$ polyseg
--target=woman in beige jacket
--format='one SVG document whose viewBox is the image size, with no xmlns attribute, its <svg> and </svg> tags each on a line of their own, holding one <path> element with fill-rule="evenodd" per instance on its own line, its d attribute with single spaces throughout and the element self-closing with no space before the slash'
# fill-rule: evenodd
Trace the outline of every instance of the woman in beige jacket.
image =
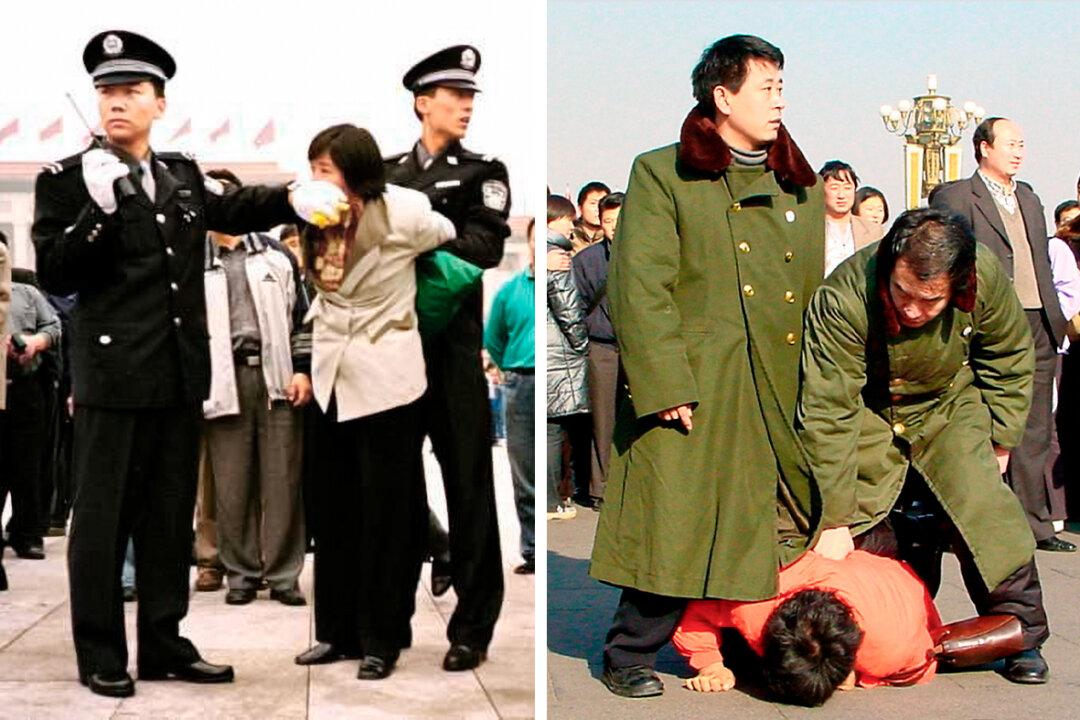
<svg viewBox="0 0 1080 720">
<path fill-rule="evenodd" d="M 308 317 L 313 321 L 312 372 L 314 394 L 319 406 L 314 458 L 317 480 L 311 500 L 315 556 L 316 645 L 296 658 L 298 664 L 319 664 L 347 657 L 360 657 L 359 679 L 382 679 L 390 674 L 401 650 L 411 644 L 410 622 L 423 554 L 427 517 L 418 405 L 427 383 L 415 308 L 417 257 L 455 236 L 451 222 L 432 209 L 423 193 L 385 184 L 381 154 L 370 133 L 350 125 L 336 125 L 321 132 L 313 140 L 308 153 L 314 179 L 333 182 L 347 194 L 350 208 L 341 225 L 320 230 L 308 226 L 303 234 L 308 263 L 318 291 Z"/>
</svg>

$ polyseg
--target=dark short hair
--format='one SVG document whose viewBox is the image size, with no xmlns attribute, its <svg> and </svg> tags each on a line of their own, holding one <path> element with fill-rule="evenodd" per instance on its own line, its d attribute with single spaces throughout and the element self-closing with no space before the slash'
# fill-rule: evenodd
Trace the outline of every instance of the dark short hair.
<svg viewBox="0 0 1080 720">
<path fill-rule="evenodd" d="M 605 196 L 599 201 L 598 208 L 598 215 L 602 218 L 604 211 L 620 208 L 623 204 L 625 200 L 625 193 L 619 192 L 612 192 Z"/>
<path fill-rule="evenodd" d="M 860 204 L 869 198 L 876 197 L 880 199 L 882 203 L 884 211 L 883 223 L 888 221 L 889 215 L 889 210 L 886 198 L 880 190 L 871 186 L 865 186 L 856 190 L 854 205 L 852 211 L 854 215 L 859 215 L 859 208 Z"/>
<path fill-rule="evenodd" d="M 206 177 L 212 178 L 224 183 L 231 184 L 237 188 L 242 187 L 244 183 L 233 172 L 225 168 L 217 168 L 205 172 Z"/>
<path fill-rule="evenodd" d="M 151 78 L 150 81 L 153 86 L 156 98 L 165 98 L 165 82 L 157 78 Z"/>
<path fill-rule="evenodd" d="M 0 232 L 0 244 L 7 246 L 8 244 L 8 239 L 5 233 L 1 231 Z"/>
<path fill-rule="evenodd" d="M 1055 225 L 1060 224 L 1061 216 L 1068 210 L 1080 207 L 1080 203 L 1076 200 L 1067 200 L 1062 202 L 1055 208 L 1053 217 Z"/>
<path fill-rule="evenodd" d="M 604 193 L 605 195 L 611 192 L 609 187 L 601 181 L 590 181 L 583 186 L 579 191 L 577 197 L 577 205 L 580 207 L 584 202 L 589 194 L 600 192 Z"/>
<path fill-rule="evenodd" d="M 719 40 L 705 50 L 691 74 L 693 94 L 700 108 L 711 116 L 715 111 L 713 96 L 714 89 L 720 85 L 735 93 L 739 91 L 747 76 L 749 67 L 749 61 L 753 59 L 770 62 L 783 69 L 784 65 L 784 58 L 780 49 L 759 37 L 751 35 L 732 35 Z"/>
<path fill-rule="evenodd" d="M 353 193 L 366 201 L 377 199 L 385 190 L 385 174 L 383 160 L 378 146 L 373 136 L 365 129 L 349 124 L 338 124 L 325 129 L 316 135 L 310 143 L 308 151 L 308 160 L 312 161 L 327 153 L 333 163 L 341 171 L 347 186 Z"/>
<path fill-rule="evenodd" d="M 972 140 L 974 148 L 975 158 L 978 163 L 982 158 L 981 145 L 984 141 L 992 147 L 995 140 L 994 125 L 997 121 L 1006 119 L 1002 117 L 995 116 L 993 117 L 988 117 L 979 124 L 974 131 Z"/>
<path fill-rule="evenodd" d="M 558 219 L 566 217 L 574 218 L 576 214 L 576 208 L 570 200 L 562 196 L 554 194 L 549 194 L 547 202 L 547 222 L 550 223 Z"/>
<path fill-rule="evenodd" d="M 299 236 L 299 232 L 295 224 L 290 223 L 282 225 L 279 235 L 279 240 L 283 242 L 288 238 L 295 236 Z"/>
<path fill-rule="evenodd" d="M 924 281 L 945 274 L 950 278 L 953 296 L 965 293 L 973 279 L 976 259 L 976 241 L 966 221 L 961 217 L 936 208 L 921 208 L 904 212 L 896 220 L 882 241 L 878 251 L 879 277 L 884 277 L 883 273 L 891 274 L 897 260 L 903 257 L 917 277 Z"/>
<path fill-rule="evenodd" d="M 418 120 L 422 121 L 423 117 L 418 110 L 416 103 L 417 99 L 422 96 L 429 97 L 433 97 L 438 86 L 433 85 L 414 92 L 413 109 L 414 114 Z"/>
<path fill-rule="evenodd" d="M 845 173 L 856 187 L 859 183 L 859 179 L 851 165 L 839 160 L 831 160 L 824 164 L 818 173 L 824 180 L 837 180 L 842 182 L 846 179 L 843 176 Z"/>
<path fill-rule="evenodd" d="M 763 635 L 763 668 L 765 683 L 770 695 L 783 702 L 812 707 L 822 705 L 847 677 L 854 666 L 855 655 L 863 636 L 850 610 L 833 592 L 821 590 L 805 590 L 795 594 L 780 604 L 766 622 Z"/>
</svg>

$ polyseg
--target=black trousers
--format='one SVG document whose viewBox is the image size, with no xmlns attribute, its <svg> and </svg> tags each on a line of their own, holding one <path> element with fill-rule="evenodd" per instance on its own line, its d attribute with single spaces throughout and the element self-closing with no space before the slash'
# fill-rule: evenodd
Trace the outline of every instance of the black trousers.
<svg viewBox="0 0 1080 720">
<path fill-rule="evenodd" d="M 123 672 L 127 664 L 121 572 L 128 537 L 133 538 L 139 590 L 137 610 L 138 669 L 145 672 L 193 662 L 200 657 L 191 642 L 179 635 L 179 624 L 188 611 L 189 579 L 201 412 L 197 405 L 177 408 L 121 410 L 76 406 L 74 421 L 74 471 L 76 488 L 68 550 L 68 565 L 74 640 L 80 674 Z"/>
<path fill-rule="evenodd" d="M 686 598 L 675 598 L 662 596 L 630 588 L 624 588 L 613 621 L 606 638 L 604 649 L 604 662 L 606 667 L 621 668 L 637 665 L 654 666 L 657 654 L 671 638 L 688 601 Z"/>
<path fill-rule="evenodd" d="M 1054 535 L 1045 475 L 1053 428 L 1052 398 L 1057 358 L 1053 341 L 1046 328 L 1041 310 L 1025 310 L 1031 329 L 1035 348 L 1036 364 L 1031 408 L 1021 443 L 1012 450 L 1005 478 L 1024 509 L 1036 540 L 1044 540 Z"/>
<path fill-rule="evenodd" d="M 20 375 L 17 370 L 10 375 L 7 390 L 7 409 L 0 432 L 0 514 L 9 493 L 12 501 L 12 514 L 7 526 L 10 545 L 18 547 L 42 542 L 44 533 L 42 507 L 42 462 L 48 437 L 47 421 L 48 405 L 43 387 L 36 375 Z"/>
<path fill-rule="evenodd" d="M 931 596 L 935 596 L 940 586 L 942 553 L 949 548 L 957 555 L 966 589 L 979 615 L 1010 614 L 1020 619 L 1026 649 L 1038 647 L 1049 637 L 1047 617 L 1044 608 L 1040 583 L 1034 558 L 992 589 L 988 589 L 977 569 L 970 549 L 957 529 L 919 475 L 913 471 L 909 471 L 904 488 L 890 516 L 867 533 L 856 538 L 856 547 L 865 551 L 906 561 L 925 584 Z"/>
<path fill-rule="evenodd" d="M 321 487 L 317 497 L 315 536 L 315 612 L 316 640 L 392 660 L 411 643 L 410 623 L 415 607 L 415 595 L 423 559 L 427 526 L 426 495 L 422 469 L 419 402 L 349 421 L 339 422 L 333 400 L 327 413 L 318 415 L 314 449 Z"/>
<path fill-rule="evenodd" d="M 442 334 L 424 338 L 424 356 L 427 368 L 428 389 L 422 401 L 422 429 L 430 438 L 441 470 L 448 510 L 452 579 L 458 602 L 448 625 L 447 635 L 451 643 L 482 649 L 488 646 L 501 608 L 504 592 L 502 563 L 495 501 L 490 436 L 490 406 L 480 360 L 479 338 L 455 333 L 472 308 L 465 307 Z"/>
</svg>

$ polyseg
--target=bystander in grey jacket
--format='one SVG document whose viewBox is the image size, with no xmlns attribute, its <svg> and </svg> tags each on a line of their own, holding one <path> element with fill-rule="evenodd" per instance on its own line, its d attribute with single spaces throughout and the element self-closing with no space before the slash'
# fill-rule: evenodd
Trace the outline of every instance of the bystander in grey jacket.
<svg viewBox="0 0 1080 720">
<path fill-rule="evenodd" d="M 548 271 L 547 279 L 547 417 L 558 417 L 588 412 L 587 366 L 588 340 L 583 309 L 578 292 L 569 271 Z M 560 234 L 548 231 L 548 250 L 570 250 L 571 243 Z"/>
</svg>

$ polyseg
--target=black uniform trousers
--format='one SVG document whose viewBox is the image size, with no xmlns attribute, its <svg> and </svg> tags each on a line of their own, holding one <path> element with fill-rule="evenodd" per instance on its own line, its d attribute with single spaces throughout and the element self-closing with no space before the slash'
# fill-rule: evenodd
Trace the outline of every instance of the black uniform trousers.
<svg viewBox="0 0 1080 720">
<path fill-rule="evenodd" d="M 443 333 L 422 338 L 428 385 L 423 400 L 423 431 L 430 439 L 441 470 L 448 510 L 451 569 L 457 604 L 448 626 L 447 635 L 451 644 L 463 644 L 476 649 L 485 649 L 490 642 L 501 607 L 504 593 L 503 574 L 494 491 L 494 478 L 490 437 L 490 406 L 480 361 L 479 334 L 463 327 L 477 322 L 468 314 L 480 314 L 468 300 Z"/>
<path fill-rule="evenodd" d="M 179 624 L 187 613 L 201 408 L 193 404 L 176 407 L 149 409 L 111 409 L 76 405 L 74 421 L 74 476 L 76 485 L 68 550 L 68 563 L 73 631 L 80 675 L 124 672 L 128 662 L 121 583 L 121 569 L 129 535 L 133 539 L 139 591 L 137 610 L 138 671 L 165 670 L 200 659 L 195 647 L 179 634 Z"/>
<path fill-rule="evenodd" d="M 426 496 L 422 467 L 419 401 L 368 416 L 337 423 L 336 403 L 332 400 L 326 413 L 319 412 L 313 442 L 318 490 L 313 498 L 315 551 L 314 556 L 315 637 L 318 641 L 330 643 L 345 651 L 374 655 L 393 661 L 402 649 L 411 645 L 410 623 L 415 607 L 415 596 L 424 554 L 427 525 Z"/>
<path fill-rule="evenodd" d="M 0 513 L 9 493 L 12 501 L 12 514 L 7 526 L 9 545 L 17 548 L 42 542 L 45 529 L 42 522 L 42 462 L 49 434 L 47 424 L 48 403 L 43 385 L 37 374 L 23 374 L 17 369 L 9 368 L 6 417 L 0 429 Z"/>
<path fill-rule="evenodd" d="M 1012 450 L 1006 474 L 1006 480 L 1024 509 L 1036 540 L 1046 540 L 1054 535 L 1045 473 L 1050 450 L 1053 427 L 1052 399 L 1057 359 L 1055 345 L 1046 328 L 1042 310 L 1024 310 L 1031 329 L 1034 343 L 1036 363 L 1031 407 L 1021 442 Z"/>
<path fill-rule="evenodd" d="M 1021 622 L 1025 649 L 1040 647 L 1049 636 L 1047 616 L 1044 608 L 1041 587 L 1034 558 L 992 589 L 987 588 L 978 571 L 970 549 L 957 529 L 917 472 L 909 470 L 903 490 L 890 515 L 870 531 L 856 538 L 854 543 L 858 549 L 908 562 L 926 586 L 932 597 L 937 595 L 941 578 L 941 561 L 944 550 L 950 549 L 956 554 L 967 591 L 979 615 L 1008 614 L 1016 616 Z"/>
</svg>

